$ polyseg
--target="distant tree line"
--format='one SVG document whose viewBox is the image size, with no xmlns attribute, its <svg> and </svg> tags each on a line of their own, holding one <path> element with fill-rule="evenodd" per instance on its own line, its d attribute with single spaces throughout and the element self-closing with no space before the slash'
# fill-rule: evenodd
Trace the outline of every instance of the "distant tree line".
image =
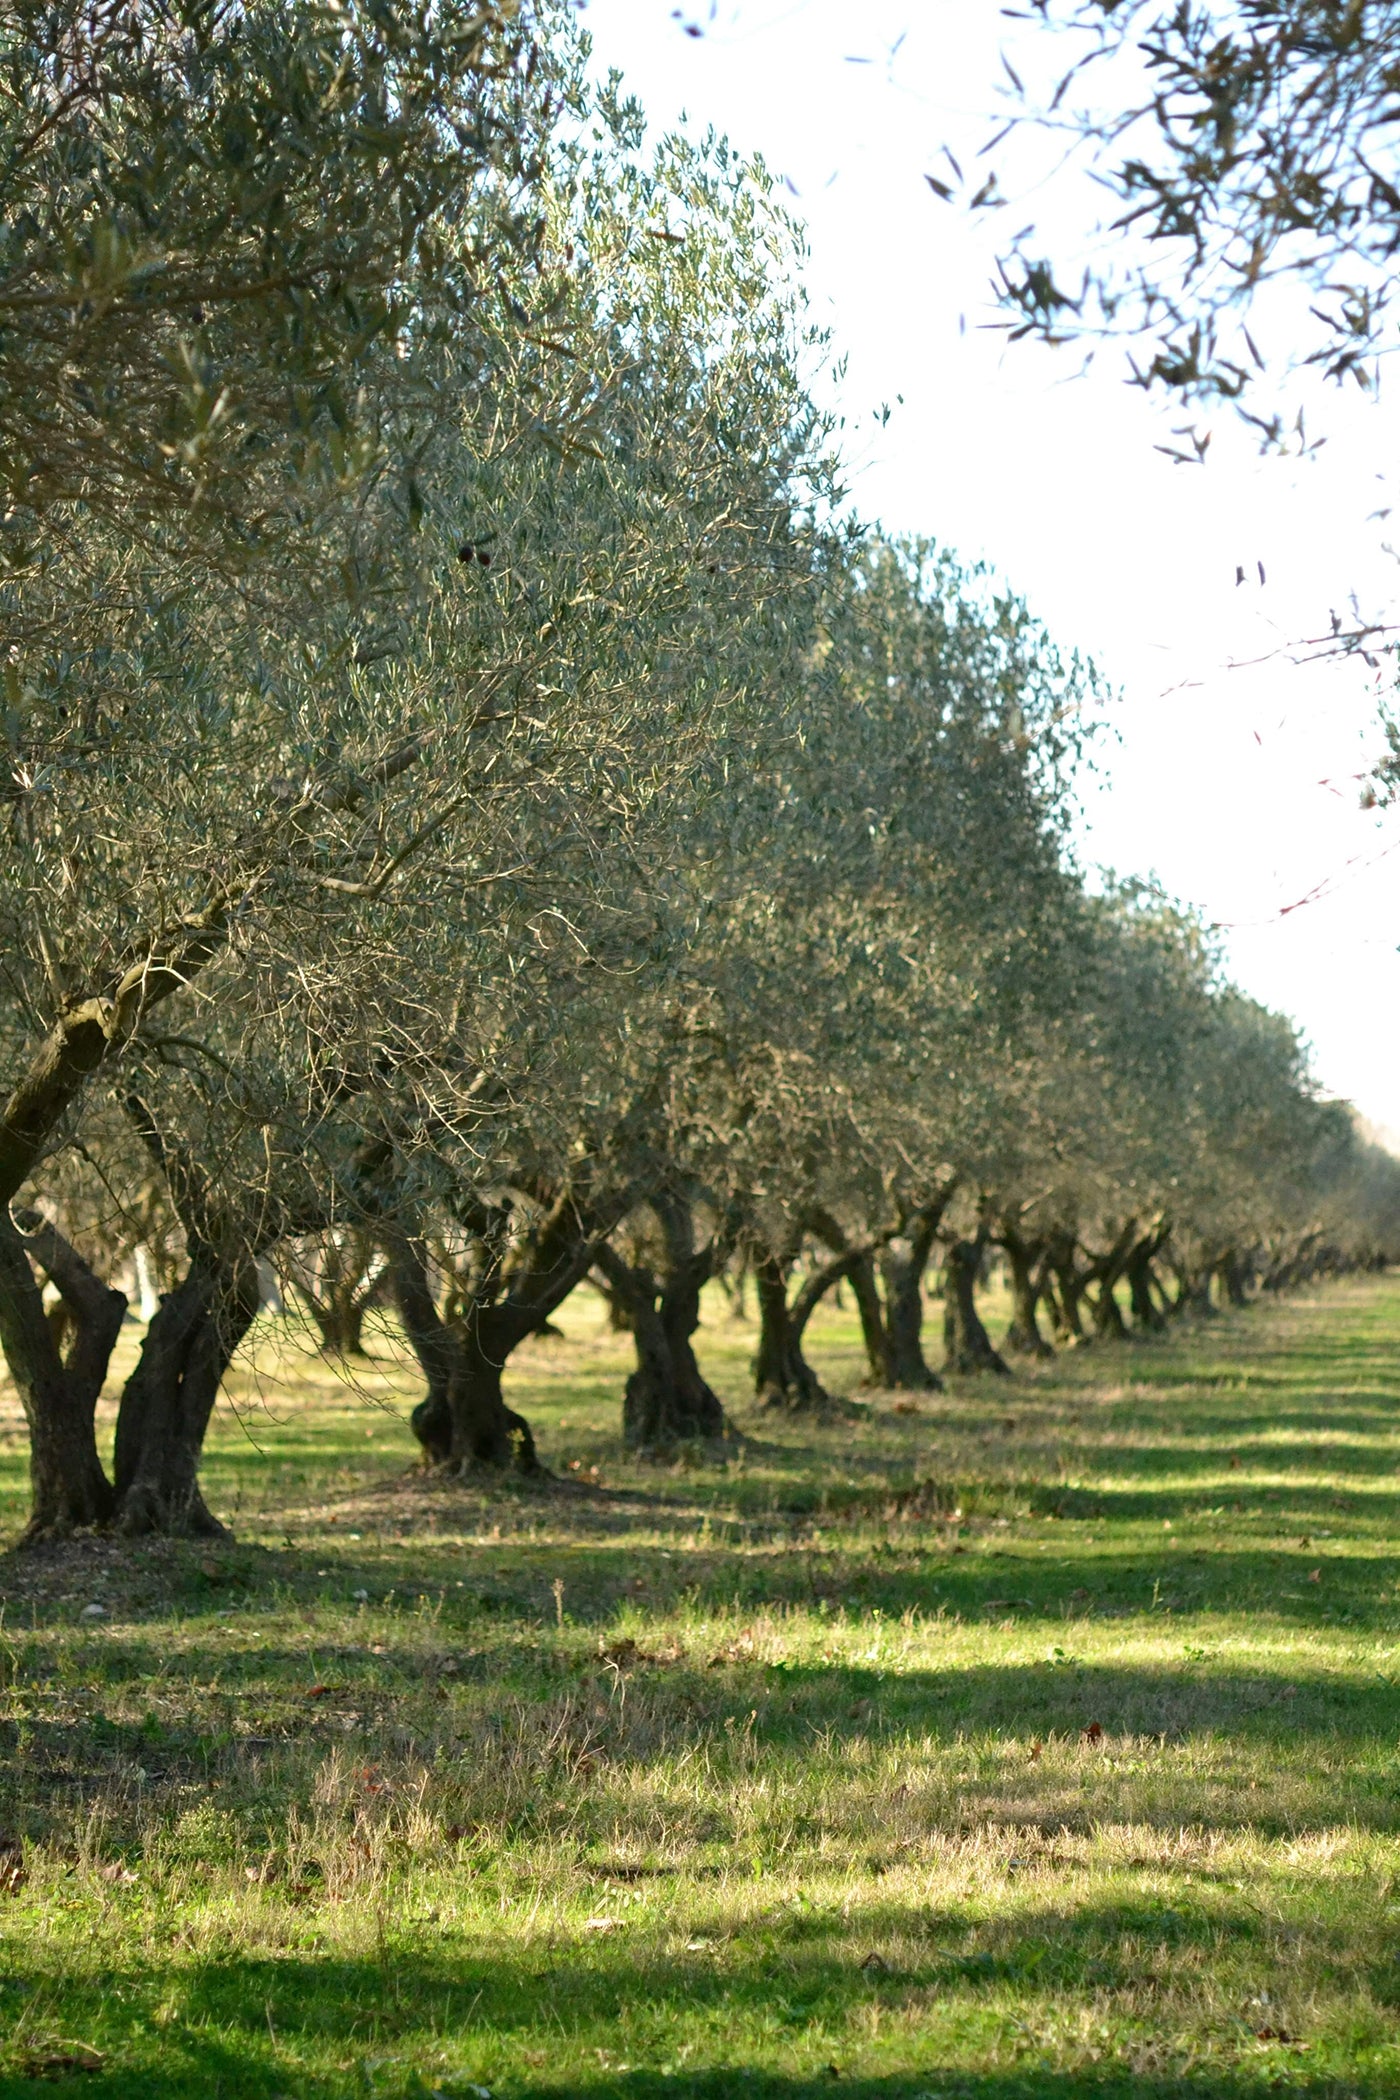
<svg viewBox="0 0 1400 2100">
<path fill-rule="evenodd" d="M 830 1404 L 803 1348 L 813 1310 L 839 1283 L 857 1304 L 875 1386 L 933 1386 L 922 1326 L 926 1278 L 942 1272 L 946 1367 L 974 1372 L 1391 1256 L 1400 1243 L 1400 1169 L 1313 1088 L 1295 1030 L 1224 983 L 1201 925 L 1147 887 L 1086 884 L 1067 841 L 1074 773 L 1093 723 L 1094 673 L 1060 654 L 1022 605 L 929 544 L 893 542 L 852 518 L 819 385 L 826 349 L 802 307 L 799 240 L 766 173 L 715 140 L 648 143 L 617 86 L 591 91 L 566 10 L 538 7 L 103 6 L 20 7 L 0 62 L 7 214 L 0 242 L 0 601 L 5 617 L 0 914 L 0 1342 L 31 1431 L 34 1537 L 109 1522 L 129 1533 L 218 1529 L 199 1492 L 200 1450 L 224 1372 L 275 1285 L 301 1298 L 331 1353 L 353 1353 L 370 1302 L 390 1303 L 424 1374 L 414 1432 L 443 1468 L 537 1467 L 532 1434 L 501 1389 L 510 1354 L 590 1278 L 636 1341 L 623 1428 L 640 1453 L 727 1432 L 694 1350 L 705 1284 L 746 1275 L 757 1303 L 756 1393 L 775 1408 Z M 120 1399 L 112 1474 L 99 1456 L 94 1410 L 136 1291 L 147 1321 Z M 1010 1333 L 987 1335 L 976 1284 L 995 1257 L 1015 1297 Z"/>
</svg>

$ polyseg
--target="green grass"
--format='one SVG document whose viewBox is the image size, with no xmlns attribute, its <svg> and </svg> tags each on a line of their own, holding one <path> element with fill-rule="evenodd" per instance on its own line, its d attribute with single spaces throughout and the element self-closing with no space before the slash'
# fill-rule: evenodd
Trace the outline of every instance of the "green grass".
<svg viewBox="0 0 1400 2100">
<path fill-rule="evenodd" d="M 1230 1316 L 1151 1345 L 1086 1350 L 1014 1382 L 988 1381 L 821 1429 L 743 1411 L 750 1329 L 709 1308 L 703 1357 L 753 1440 L 727 1469 L 630 1467 L 615 1436 L 628 1353 L 586 1293 L 565 1310 L 566 1341 L 531 1344 L 510 1380 L 564 1486 L 467 1492 L 413 1474 L 403 1415 L 417 1385 L 386 1330 L 351 1383 L 267 1322 L 210 1442 L 208 1495 L 239 1527 L 236 1546 L 135 1548 L 95 1539 L 0 1563 L 0 1828 L 23 1843 L 23 1870 L 0 1900 L 0 2096 L 52 2075 L 97 2096 L 466 2096 L 480 2086 L 507 2100 L 969 2096 L 1391 2094 L 1400 2089 L 1400 1565 L 1396 1542 L 1400 1280 L 1377 1279 Z M 813 1342 L 823 1372 L 850 1384 L 859 1364 L 851 1318 L 832 1311 Z M 0 1446 L 4 1522 L 23 1516 L 23 1444 L 7 1401 Z"/>
</svg>

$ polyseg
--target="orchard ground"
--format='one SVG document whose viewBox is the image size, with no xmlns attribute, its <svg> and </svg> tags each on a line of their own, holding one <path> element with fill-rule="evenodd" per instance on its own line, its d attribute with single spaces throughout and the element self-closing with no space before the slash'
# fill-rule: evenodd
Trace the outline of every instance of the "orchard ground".
<svg viewBox="0 0 1400 2100">
<path fill-rule="evenodd" d="M 754 1331 L 710 1304 L 701 1358 L 748 1438 L 727 1466 L 636 1467 L 620 1452 L 619 1397 L 631 1353 L 585 1290 L 509 1375 L 557 1483 L 477 1492 L 414 1471 L 405 1415 L 419 1384 L 386 1328 L 347 1380 L 286 1326 L 264 1321 L 212 1434 L 205 1492 L 238 1531 L 230 1546 L 131 1546 L 99 1538 L 1 1561 L 0 2095 L 52 2078 L 130 2100 L 498 2094 L 500 2100 L 968 2096 L 1392 2094 L 1400 2087 L 1400 1277 L 1345 1282 L 1130 1346 L 1097 1346 L 1010 1381 L 982 1380 L 821 1425 L 753 1412 L 744 1390 Z M 833 1309 L 815 1327 L 812 1354 L 831 1384 L 852 1386 L 860 1366 L 853 1318 Z M 13 1537 L 24 1515 L 24 1438 L 5 1401 L 2 1516 Z"/>
</svg>

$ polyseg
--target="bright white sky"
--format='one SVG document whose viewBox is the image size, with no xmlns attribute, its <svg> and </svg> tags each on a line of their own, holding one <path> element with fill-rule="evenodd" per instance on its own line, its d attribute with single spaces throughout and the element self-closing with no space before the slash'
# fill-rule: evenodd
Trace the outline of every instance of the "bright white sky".
<svg viewBox="0 0 1400 2100">
<path fill-rule="evenodd" d="M 715 126 L 786 178 L 809 233 L 812 307 L 850 363 L 842 390 L 857 507 L 892 529 L 925 533 L 990 564 L 1026 597 L 1062 645 L 1089 652 L 1123 696 L 1111 711 L 1119 742 L 1103 749 L 1100 788 L 1086 794 L 1085 859 L 1127 873 L 1152 873 L 1222 926 L 1235 980 L 1303 1025 L 1322 1085 L 1400 1133 L 1400 816 L 1362 813 L 1356 776 L 1379 745 L 1375 706 L 1394 681 L 1354 663 L 1300 667 L 1283 651 L 1298 638 L 1323 634 L 1357 588 L 1368 611 L 1396 609 L 1400 575 L 1369 515 L 1389 501 L 1379 478 L 1395 458 L 1396 409 L 1323 396 L 1310 409 L 1311 426 L 1330 440 L 1312 461 L 1261 460 L 1221 419 L 1207 468 L 1175 467 L 1155 451 L 1171 420 L 1126 386 L 1108 361 L 1082 376 L 1075 358 L 1011 345 L 989 328 L 989 236 L 934 199 L 923 179 L 945 140 L 976 147 L 997 104 L 1000 41 L 1014 33 L 1019 63 L 1038 55 L 986 0 L 589 0 L 581 10 L 600 68 L 617 65 L 656 125 Z M 873 424 L 874 409 L 901 396 L 887 430 Z"/>
</svg>

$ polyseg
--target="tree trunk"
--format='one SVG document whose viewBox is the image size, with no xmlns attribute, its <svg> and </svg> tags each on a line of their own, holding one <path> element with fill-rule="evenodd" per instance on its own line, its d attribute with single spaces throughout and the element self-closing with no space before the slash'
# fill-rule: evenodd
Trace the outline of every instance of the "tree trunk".
<svg viewBox="0 0 1400 2100">
<path fill-rule="evenodd" d="M 322 1300 L 315 1299 L 294 1284 L 319 1333 L 321 1354 L 332 1360 L 365 1356 L 363 1328 L 369 1301 L 337 1296 Z"/>
<path fill-rule="evenodd" d="M 664 1455 L 681 1443 L 722 1438 L 728 1429 L 722 1404 L 701 1374 L 691 1340 L 700 1322 L 701 1291 L 714 1263 L 711 1248 L 697 1254 L 673 1249 L 673 1272 L 658 1281 L 646 1267 L 628 1265 L 614 1248 L 600 1247 L 596 1260 L 617 1302 L 626 1309 L 637 1352 L 637 1366 L 627 1381 L 623 1405 L 623 1438 L 627 1448 L 646 1455 Z"/>
<path fill-rule="evenodd" d="M 769 1254 L 755 1260 L 754 1269 L 760 1331 L 754 1366 L 755 1388 L 762 1405 L 792 1411 L 823 1410 L 831 1407 L 832 1399 L 805 1358 L 801 1344 L 805 1317 L 799 1324 L 793 1319 L 786 1292 L 793 1258 Z"/>
<path fill-rule="evenodd" d="M 1080 1273 L 1074 1259 L 1073 1242 L 1056 1242 L 1050 1258 L 1050 1266 L 1055 1285 L 1055 1303 L 1062 1332 L 1067 1340 L 1084 1343 L 1088 1338 L 1083 1322 L 1082 1307 L 1088 1279 Z"/>
<path fill-rule="evenodd" d="M 1040 1329 L 1038 1315 L 1042 1287 L 1036 1271 L 1042 1250 L 1042 1243 L 1029 1241 L 1004 1221 L 999 1242 L 1005 1252 L 1012 1290 L 1013 1316 L 1004 1339 L 1004 1348 L 1040 1360 L 1052 1358 L 1055 1352 Z"/>
<path fill-rule="evenodd" d="M 869 1367 L 870 1384 L 878 1389 L 887 1389 L 895 1385 L 873 1253 L 865 1252 L 853 1265 L 849 1273 L 858 1310 Z"/>
<path fill-rule="evenodd" d="M 1123 1319 L 1114 1288 L 1116 1278 L 1111 1275 L 1100 1280 L 1093 1307 L 1095 1333 L 1101 1339 L 1124 1340 L 1128 1339 L 1128 1329 Z"/>
<path fill-rule="evenodd" d="M 259 1311 L 260 1295 L 256 1260 L 250 1255 L 229 1265 L 196 1258 L 182 1282 L 164 1298 L 148 1329 L 137 1364 L 124 1389 L 118 1417 L 115 1452 L 118 1528 L 127 1535 L 226 1536 L 226 1529 L 207 1509 L 197 1479 L 207 1427 L 228 1365 Z"/>
<path fill-rule="evenodd" d="M 505 1404 L 501 1377 L 510 1352 L 533 1327 L 502 1317 L 504 1308 L 473 1303 L 449 1323 L 440 1317 L 433 1299 L 421 1243 L 404 1240 L 392 1251 L 390 1264 L 396 1300 L 405 1332 L 427 1378 L 428 1394 L 412 1412 L 411 1426 L 428 1459 L 459 1473 L 484 1465 L 532 1474 L 540 1470 L 531 1430 L 525 1419 Z M 547 1312 L 532 1324 L 543 1326 Z"/>
<path fill-rule="evenodd" d="M 1092 1303 L 1096 1336 L 1106 1339 L 1123 1340 L 1128 1339 L 1128 1330 L 1117 1301 L 1115 1286 L 1124 1274 L 1131 1255 L 1140 1238 L 1136 1221 L 1130 1219 L 1125 1223 L 1108 1251 L 1092 1260 L 1085 1278 L 1086 1287 L 1091 1283 L 1097 1287 Z"/>
<path fill-rule="evenodd" d="M 628 1448 L 640 1452 L 667 1452 L 681 1442 L 719 1439 L 725 1434 L 726 1422 L 722 1403 L 702 1375 L 690 1339 L 693 1330 L 669 1293 L 663 1293 L 660 1308 L 639 1316 L 634 1329 L 639 1364 L 626 1383 L 623 1411 L 623 1439 Z"/>
<path fill-rule="evenodd" d="M 338 1227 L 321 1236 L 314 1248 L 292 1248 L 284 1257 L 286 1277 L 318 1329 L 322 1353 L 332 1359 L 365 1355 L 362 1328 L 386 1263 L 383 1255 L 365 1230 Z"/>
<path fill-rule="evenodd" d="M 1009 1377 L 1009 1367 L 992 1344 L 975 1304 L 975 1287 L 980 1270 L 985 1242 L 980 1236 L 975 1240 L 958 1240 L 949 1247 L 945 1261 L 945 1372 L 967 1373 L 989 1371 Z"/>
<path fill-rule="evenodd" d="M 948 1200 L 946 1196 L 936 1205 L 913 1215 L 903 1232 L 888 1241 L 881 1252 L 879 1265 L 885 1288 L 885 1321 L 888 1386 L 909 1390 L 939 1390 L 940 1382 L 926 1362 L 922 1347 L 923 1301 L 922 1286 L 939 1221 Z"/>
<path fill-rule="evenodd" d="M 30 1435 L 32 1504 L 23 1543 L 105 1522 L 113 1515 L 114 1495 L 96 1451 L 95 1409 L 126 1309 L 125 1295 L 104 1286 L 71 1247 L 36 1213 L 23 1214 L 24 1233 L 0 1208 L 0 1343 L 26 1415 Z M 31 1265 L 31 1252 L 59 1290 L 70 1317 L 70 1340 L 63 1356 L 44 1311 L 42 1291 Z"/>
<path fill-rule="evenodd" d="M 1074 1337 L 1061 1301 L 1051 1255 L 1048 1249 L 1039 1265 L 1037 1284 L 1040 1302 L 1047 1312 L 1054 1341 L 1065 1343 L 1072 1342 Z"/>
<path fill-rule="evenodd" d="M 1183 1309 L 1199 1317 L 1206 1318 L 1214 1317 L 1216 1309 L 1212 1299 L 1212 1269 L 1208 1263 L 1193 1271 L 1187 1271 L 1185 1275 L 1183 1297 Z"/>
<path fill-rule="evenodd" d="M 469 1313 L 459 1336 L 456 1361 L 447 1394 L 453 1430 L 448 1462 L 461 1472 L 477 1466 L 509 1469 L 527 1476 L 542 1471 L 528 1421 L 504 1402 L 502 1376 L 510 1353 L 521 1341 L 547 1323 L 547 1314 L 524 1325 L 503 1307 L 486 1306 Z"/>
<path fill-rule="evenodd" d="M 1228 1304 L 1233 1308 L 1244 1308 L 1248 1303 L 1245 1266 L 1236 1253 L 1232 1250 L 1218 1266 L 1217 1273 L 1221 1279 Z"/>
<path fill-rule="evenodd" d="M 1152 1294 L 1152 1263 L 1162 1244 L 1162 1234 L 1153 1234 L 1138 1242 L 1134 1247 L 1125 1265 L 1124 1274 L 1129 1287 L 1133 1326 L 1138 1333 L 1156 1333 L 1164 1330 L 1166 1321 Z"/>
</svg>

